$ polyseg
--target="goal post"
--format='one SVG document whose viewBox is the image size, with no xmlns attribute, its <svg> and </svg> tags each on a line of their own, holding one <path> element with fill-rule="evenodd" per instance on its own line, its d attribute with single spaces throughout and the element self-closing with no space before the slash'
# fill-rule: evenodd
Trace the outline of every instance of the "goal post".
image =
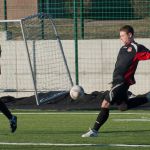
<svg viewBox="0 0 150 150">
<path fill-rule="evenodd" d="M 53 20 L 50 15 L 41 13 L 34 15 L 18 20 L 0 20 L 0 43 L 2 51 L 1 62 L 0 90 L 1 91 L 0 95 L 4 94 L 5 92 L 13 94 L 15 93 L 18 96 L 29 96 L 35 94 L 36 101 L 37 105 L 54 100 L 67 94 L 68 94 L 70 89 L 73 85 L 73 83 L 69 69 L 65 55 L 61 41 L 57 32 L 56 27 Z M 7 32 L 4 27 L 7 23 Z"/>
</svg>

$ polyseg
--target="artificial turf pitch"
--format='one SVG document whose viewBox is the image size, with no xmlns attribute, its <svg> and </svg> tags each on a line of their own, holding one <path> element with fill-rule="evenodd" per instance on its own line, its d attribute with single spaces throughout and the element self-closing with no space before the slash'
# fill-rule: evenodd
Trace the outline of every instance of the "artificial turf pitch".
<svg viewBox="0 0 150 150">
<path fill-rule="evenodd" d="M 7 119 L 0 113 L 0 150 L 24 150 L 28 149 L 33 150 L 59 150 L 72 150 L 76 149 L 81 150 L 99 150 L 97 149 L 106 150 L 142 150 L 150 150 L 150 110 L 136 110 L 123 112 L 115 111 L 110 111 L 110 117 L 106 123 L 101 129 L 98 137 L 94 138 L 82 138 L 81 135 L 87 131 L 90 126 L 91 128 L 99 112 L 97 111 L 75 111 L 61 112 L 41 111 L 37 110 L 31 111 L 13 110 L 13 112 L 18 118 L 18 128 L 16 132 L 12 134 L 9 128 L 9 123 Z"/>
</svg>

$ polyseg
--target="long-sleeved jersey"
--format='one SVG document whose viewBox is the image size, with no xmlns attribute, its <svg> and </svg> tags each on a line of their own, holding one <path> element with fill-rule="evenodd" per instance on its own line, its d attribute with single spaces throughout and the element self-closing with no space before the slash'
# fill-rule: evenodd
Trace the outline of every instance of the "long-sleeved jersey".
<svg viewBox="0 0 150 150">
<path fill-rule="evenodd" d="M 134 75 L 139 61 L 142 60 L 146 60 L 150 59 L 150 50 L 148 49 L 144 46 L 135 42 L 133 42 L 126 46 L 127 45 L 125 45 L 121 47 L 119 52 L 115 66 L 115 68 L 113 74 L 113 79 L 112 84 L 115 85 L 120 83 L 124 83 L 128 85 L 129 86 L 136 83 L 135 82 Z"/>
</svg>

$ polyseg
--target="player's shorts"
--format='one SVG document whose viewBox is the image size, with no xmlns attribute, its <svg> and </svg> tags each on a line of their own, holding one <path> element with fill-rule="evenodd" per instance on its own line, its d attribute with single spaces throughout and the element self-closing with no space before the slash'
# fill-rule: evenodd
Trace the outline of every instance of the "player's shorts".
<svg viewBox="0 0 150 150">
<path fill-rule="evenodd" d="M 112 104 L 116 104 L 119 105 L 123 102 L 126 102 L 128 100 L 128 96 L 127 91 L 128 93 L 129 86 L 128 86 L 123 83 L 119 84 L 118 84 L 112 87 L 110 91 L 107 92 L 105 96 L 105 100 L 106 100 Z"/>
</svg>

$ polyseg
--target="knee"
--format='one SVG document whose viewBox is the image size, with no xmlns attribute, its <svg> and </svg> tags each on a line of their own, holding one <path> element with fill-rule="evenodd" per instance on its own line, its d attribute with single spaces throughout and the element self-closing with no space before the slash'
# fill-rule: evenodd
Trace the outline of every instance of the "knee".
<svg viewBox="0 0 150 150">
<path fill-rule="evenodd" d="M 109 108 L 110 107 L 110 103 L 108 101 L 104 100 L 103 101 L 101 105 L 101 108 Z"/>
</svg>

